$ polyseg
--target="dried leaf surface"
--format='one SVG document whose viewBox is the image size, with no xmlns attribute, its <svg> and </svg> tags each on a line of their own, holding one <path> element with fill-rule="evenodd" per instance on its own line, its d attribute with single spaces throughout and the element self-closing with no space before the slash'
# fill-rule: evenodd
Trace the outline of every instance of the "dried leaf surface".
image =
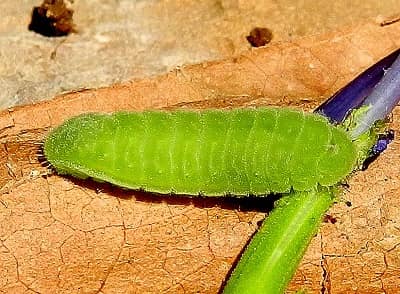
<svg viewBox="0 0 400 294">
<path fill-rule="evenodd" d="M 128 82 L 110 87 L 67 94 L 50 101 L 9 110 L 0 115 L 2 153 L 0 175 L 2 190 L 0 197 L 0 291 L 7 293 L 39 292 L 44 293 L 98 292 L 105 293 L 216 293 L 238 255 L 265 215 L 267 201 L 243 201 L 219 199 L 197 199 L 161 197 L 149 194 L 123 191 L 108 185 L 79 181 L 54 175 L 41 177 L 45 170 L 36 157 L 37 145 L 49 129 L 70 116 L 91 111 L 137 110 L 151 108 L 165 108 L 188 107 L 194 108 L 275 105 L 289 105 L 311 109 L 371 64 L 400 46 L 400 23 L 382 27 L 370 22 L 320 36 L 309 37 L 248 52 L 234 58 L 184 67 L 162 76 Z M 385 153 L 365 172 L 359 172 L 350 180 L 350 188 L 342 198 L 351 201 L 352 207 L 345 206 L 344 200 L 333 207 L 329 214 L 337 219 L 336 224 L 326 223 L 313 241 L 290 289 L 307 288 L 312 294 L 327 290 L 333 293 L 395 293 L 399 291 L 400 263 L 398 196 L 400 189 L 400 142 L 397 138 Z M 394 130 L 400 130 L 400 111 L 396 108 L 391 125 Z"/>
</svg>

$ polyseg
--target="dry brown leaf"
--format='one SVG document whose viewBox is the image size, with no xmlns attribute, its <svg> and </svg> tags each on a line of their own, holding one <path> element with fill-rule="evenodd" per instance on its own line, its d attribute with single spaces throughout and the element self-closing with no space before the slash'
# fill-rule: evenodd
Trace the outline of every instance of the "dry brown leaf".
<svg viewBox="0 0 400 294">
<path fill-rule="evenodd" d="M 41 177 L 45 171 L 36 158 L 37 144 L 49 129 L 70 116 L 91 111 L 111 111 L 131 109 L 190 107 L 200 108 L 275 105 L 293 105 L 308 109 L 314 107 L 368 66 L 400 46 L 400 24 L 396 23 L 382 27 L 375 23 L 367 23 L 322 36 L 316 36 L 251 51 L 232 59 L 184 67 L 164 76 L 135 81 L 110 87 L 67 94 L 50 101 L 9 110 L 0 114 L 0 122 L 2 150 L 0 176 L 2 191 L 0 198 L 0 291 L 6 293 L 72 293 L 76 292 L 93 293 L 216 293 L 238 255 L 264 216 L 265 208 L 255 208 L 254 204 L 267 205 L 262 201 L 257 202 L 159 197 L 149 194 L 123 191 L 108 185 L 85 182 L 57 176 Z M 396 139 L 385 153 L 365 172 L 358 172 L 350 182 L 350 189 L 342 198 L 352 202 L 351 208 L 340 202 L 328 213 L 338 221 L 334 224 L 323 224 L 320 234 L 314 239 L 289 289 L 306 288 L 311 293 L 329 292 L 334 293 L 397 293 L 400 289 L 400 217 L 398 213 L 400 185 L 400 140 Z M 391 127 L 400 130 L 400 110 L 395 110 Z"/>
</svg>

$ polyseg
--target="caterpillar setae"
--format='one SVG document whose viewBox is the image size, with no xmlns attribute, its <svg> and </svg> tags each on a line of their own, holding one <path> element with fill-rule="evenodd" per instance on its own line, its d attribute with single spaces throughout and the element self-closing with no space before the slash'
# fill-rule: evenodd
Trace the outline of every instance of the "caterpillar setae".
<svg viewBox="0 0 400 294">
<path fill-rule="evenodd" d="M 189 111 L 171 111 L 117 112 L 113 114 L 85 114 L 69 119 L 49 134 L 44 143 L 44 154 L 52 166 L 61 174 L 68 174 L 81 178 L 92 178 L 99 181 L 105 181 L 122 187 L 160 193 L 215 196 L 228 194 L 236 196 L 255 195 L 311 190 L 318 185 L 331 186 L 344 179 L 356 165 L 357 149 L 345 131 L 330 124 L 327 119 L 317 114 L 310 114 L 286 108 L 259 108 L 251 109 Z"/>
</svg>

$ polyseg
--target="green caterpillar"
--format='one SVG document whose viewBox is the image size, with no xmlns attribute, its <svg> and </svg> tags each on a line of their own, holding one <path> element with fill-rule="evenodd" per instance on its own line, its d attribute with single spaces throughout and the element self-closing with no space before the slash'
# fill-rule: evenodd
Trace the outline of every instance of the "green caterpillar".
<svg viewBox="0 0 400 294">
<path fill-rule="evenodd" d="M 173 111 L 119 112 L 112 114 L 87 114 L 75 117 L 67 121 L 50 133 L 44 143 L 44 154 L 52 166 L 61 174 L 68 174 L 81 178 L 90 177 L 99 181 L 105 181 L 123 187 L 161 193 L 216 196 L 221 195 L 230 195 L 241 196 L 311 190 L 318 185 L 331 186 L 344 179 L 356 167 L 357 149 L 345 131 L 332 125 L 322 116 L 283 108 L 260 108 L 252 109 L 190 111 Z"/>
</svg>

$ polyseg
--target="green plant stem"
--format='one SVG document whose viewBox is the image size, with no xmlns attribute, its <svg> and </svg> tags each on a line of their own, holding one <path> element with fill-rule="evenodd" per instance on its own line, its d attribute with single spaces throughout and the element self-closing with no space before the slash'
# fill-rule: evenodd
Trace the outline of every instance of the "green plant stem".
<svg viewBox="0 0 400 294">
<path fill-rule="evenodd" d="M 249 244 L 232 274 L 225 287 L 223 293 L 245 293 L 249 294 L 254 293 L 272 294 L 283 293 L 296 270 L 308 245 L 320 226 L 323 215 L 332 204 L 335 198 L 335 188 L 329 189 L 321 189 L 313 191 L 291 193 L 282 197 L 278 202 L 276 206 L 269 216 L 265 219 L 262 225 Z"/>
</svg>

